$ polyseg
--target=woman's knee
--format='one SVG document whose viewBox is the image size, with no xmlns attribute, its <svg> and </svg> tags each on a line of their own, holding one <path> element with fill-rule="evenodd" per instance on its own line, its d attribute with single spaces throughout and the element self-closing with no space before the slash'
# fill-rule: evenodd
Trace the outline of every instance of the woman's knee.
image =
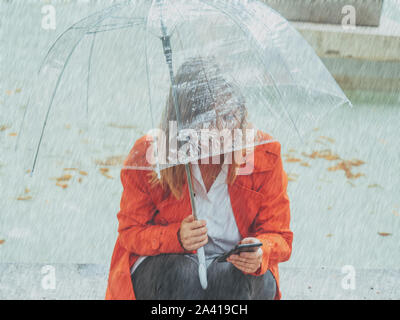
<svg viewBox="0 0 400 320">
<path fill-rule="evenodd" d="M 277 284 L 275 279 L 273 275 L 269 269 L 263 276 L 257 278 L 258 281 L 254 283 L 254 294 L 253 299 L 256 300 L 272 300 L 275 298 L 277 289 Z"/>
<path fill-rule="evenodd" d="M 142 268 L 135 271 L 133 282 L 134 290 L 138 292 L 137 299 L 184 299 L 189 296 L 196 300 L 199 296 L 198 290 L 200 287 L 198 277 L 198 270 L 194 261 L 180 254 L 159 254 L 161 255 L 147 257 L 143 262 Z"/>
<path fill-rule="evenodd" d="M 181 254 L 169 254 L 162 258 L 161 257 L 159 262 L 162 267 L 160 275 L 164 277 L 178 281 L 190 281 L 193 277 L 193 272 L 197 270 L 195 262 Z"/>
<path fill-rule="evenodd" d="M 156 286 L 156 296 L 162 299 L 178 299 L 182 300 L 187 299 L 203 299 L 204 294 L 199 281 L 197 264 L 193 260 L 189 259 L 183 255 L 171 255 L 162 260 L 163 268 L 156 278 L 157 285 Z"/>
<path fill-rule="evenodd" d="M 232 264 L 227 262 L 221 263 L 213 263 L 208 270 L 209 286 L 207 290 L 207 299 L 238 300 L 250 300 L 252 291 L 251 288 L 251 282 L 247 275 L 246 275 Z"/>
</svg>

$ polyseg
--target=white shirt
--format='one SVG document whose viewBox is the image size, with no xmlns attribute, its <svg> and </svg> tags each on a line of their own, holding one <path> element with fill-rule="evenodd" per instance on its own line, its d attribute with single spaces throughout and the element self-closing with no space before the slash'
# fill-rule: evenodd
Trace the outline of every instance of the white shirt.
<svg viewBox="0 0 400 320">
<path fill-rule="evenodd" d="M 217 256 L 232 249 L 241 239 L 241 238 L 232 209 L 226 181 L 229 165 L 223 164 L 220 172 L 207 194 L 198 163 L 192 163 L 192 174 L 193 186 L 195 194 L 195 203 L 197 211 L 197 219 L 206 221 L 206 225 L 208 232 L 208 242 L 204 247 L 206 258 L 207 267 L 211 264 L 212 260 Z M 140 256 L 131 269 L 132 274 L 137 267 L 147 256 Z M 185 254 L 190 258 L 194 259 L 197 263 L 197 254 Z"/>
</svg>

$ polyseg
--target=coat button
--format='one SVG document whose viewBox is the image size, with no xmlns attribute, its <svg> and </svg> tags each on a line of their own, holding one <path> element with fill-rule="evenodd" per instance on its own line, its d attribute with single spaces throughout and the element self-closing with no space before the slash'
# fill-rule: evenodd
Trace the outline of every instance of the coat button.
<svg viewBox="0 0 400 320">
<path fill-rule="evenodd" d="M 152 248 L 153 249 L 155 250 L 159 248 L 159 243 L 158 239 L 154 238 L 153 238 L 151 242 Z"/>
</svg>

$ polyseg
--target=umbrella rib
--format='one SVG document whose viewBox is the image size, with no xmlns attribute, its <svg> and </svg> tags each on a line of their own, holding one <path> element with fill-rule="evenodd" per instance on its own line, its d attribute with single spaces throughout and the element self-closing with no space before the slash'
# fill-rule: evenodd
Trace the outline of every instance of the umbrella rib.
<svg viewBox="0 0 400 320">
<path fill-rule="evenodd" d="M 104 29 L 100 29 L 100 28 L 98 30 L 90 31 L 86 32 L 86 34 L 93 34 L 106 32 L 124 29 L 130 28 L 136 26 L 138 26 L 142 24 L 142 22 L 135 22 L 137 23 L 132 22 L 131 23 L 121 24 L 110 24 L 99 26 L 102 27 L 104 27 Z"/>
<path fill-rule="evenodd" d="M 55 96 L 62 78 L 64 72 L 69 62 L 70 58 L 78 45 L 81 41 L 83 37 L 75 44 L 75 45 L 69 54 L 65 62 L 62 70 L 59 76 L 58 77 L 57 82 L 50 101 L 47 112 L 46 113 L 45 120 L 42 129 L 37 148 L 34 159 L 34 161 L 31 172 L 31 177 L 33 173 L 36 165 L 38 155 L 40 150 L 41 144 L 44 134 L 48 119 Z"/>
<path fill-rule="evenodd" d="M 70 31 L 74 29 L 78 29 L 82 28 L 83 29 L 82 27 L 75 27 L 86 20 L 99 14 L 100 11 L 97 12 L 90 15 L 80 20 L 74 24 L 66 30 L 60 34 L 60 35 L 54 42 L 49 49 L 45 56 L 45 57 L 42 62 L 38 71 L 39 74 L 42 69 L 44 64 L 50 53 L 55 46 L 62 37 Z M 116 4 L 102 11 L 112 11 L 110 12 L 104 12 L 103 15 L 100 15 L 99 20 L 100 21 L 96 21 L 95 25 L 97 25 L 112 14 L 114 10 L 122 7 L 122 4 Z"/>
<path fill-rule="evenodd" d="M 148 23 L 150 11 L 149 9 L 149 13 L 146 17 L 145 26 L 145 54 L 146 72 L 146 76 L 148 91 L 149 102 L 150 110 L 150 115 L 152 127 L 155 128 L 155 124 L 153 111 L 153 107 L 151 94 L 150 83 L 150 75 L 148 63 L 148 34 L 147 36 L 148 28 Z M 156 163 L 157 169 L 157 174 L 160 175 L 160 167 L 159 163 L 158 154 L 157 155 L 157 165 Z M 157 141 L 155 138 L 155 149 L 153 149 L 157 152 L 158 150 Z"/>
<path fill-rule="evenodd" d="M 58 37 L 51 46 L 47 52 L 45 56 L 38 69 L 37 75 L 39 75 L 50 53 L 54 48 L 60 39 L 66 34 L 70 31 L 74 29 L 80 29 L 75 27 L 75 26 L 92 17 L 100 13 L 98 12 L 95 13 L 87 17 L 80 20 L 76 23 L 60 34 Z M 98 19 L 101 21 L 97 21 L 97 24 L 101 22 L 114 12 L 115 11 L 111 9 L 115 9 L 122 6 L 121 4 L 117 4 L 115 5 L 110 7 L 103 11 L 111 11 L 111 13 L 104 15 L 100 18 Z M 31 98 L 29 98 L 28 103 L 24 112 L 24 113 L 20 127 L 20 132 L 21 132 L 24 125 L 25 119 L 30 102 Z M 18 139 L 15 148 L 16 151 L 18 147 L 20 135 L 19 134 Z M 81 37 L 78 41 L 78 43 L 82 40 L 83 36 L 81 36 Z M 73 50 L 74 50 L 76 46 L 75 46 Z"/>
<path fill-rule="evenodd" d="M 74 46 L 65 61 L 63 67 L 59 76 L 58 77 L 55 88 L 52 95 L 45 118 L 35 155 L 33 164 L 32 169 L 30 175 L 32 176 L 36 166 L 37 160 L 41 145 L 48 119 L 54 99 L 56 94 L 63 75 L 66 68 L 72 55 L 76 48 L 82 40 L 84 38 L 85 34 L 77 40 Z M 94 14 L 81 20 L 69 28 L 58 37 L 49 50 L 46 55 L 39 69 L 39 74 L 44 64 L 44 63 L 52 50 L 63 35 L 64 35 L 69 31 L 73 29 L 78 24 L 86 20 L 91 17 L 92 17 L 99 13 L 94 13 Z M 108 8 L 103 11 L 109 11 L 100 16 L 95 25 L 96 26 L 113 13 L 115 8 L 122 7 L 121 3 Z"/>
<path fill-rule="evenodd" d="M 96 39 L 96 33 L 94 33 L 93 36 L 91 45 L 90 49 L 88 65 L 87 85 L 87 90 L 86 95 L 87 93 L 86 100 L 86 116 L 88 122 L 89 104 L 89 99 L 90 81 L 90 76 L 91 72 L 92 62 L 93 51 Z"/>
</svg>

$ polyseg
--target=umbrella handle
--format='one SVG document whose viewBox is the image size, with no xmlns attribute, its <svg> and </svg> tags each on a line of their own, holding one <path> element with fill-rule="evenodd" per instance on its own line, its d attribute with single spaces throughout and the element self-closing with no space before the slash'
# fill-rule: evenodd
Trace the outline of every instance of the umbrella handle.
<svg viewBox="0 0 400 320">
<path fill-rule="evenodd" d="M 207 271 L 205 255 L 204 247 L 200 247 L 199 249 L 198 247 L 197 253 L 199 264 L 199 277 L 202 288 L 205 290 L 207 289 Z M 196 208 L 194 198 L 194 194 L 192 180 L 190 171 L 190 167 L 187 163 L 185 166 L 188 183 L 190 197 L 192 209 L 192 213 L 195 219 L 197 220 Z"/>
<path fill-rule="evenodd" d="M 200 247 L 202 248 L 198 248 L 197 253 L 198 258 L 199 262 L 199 275 L 200 283 L 203 289 L 206 290 L 208 285 L 207 280 L 207 272 L 205 256 L 204 247 Z"/>
</svg>

